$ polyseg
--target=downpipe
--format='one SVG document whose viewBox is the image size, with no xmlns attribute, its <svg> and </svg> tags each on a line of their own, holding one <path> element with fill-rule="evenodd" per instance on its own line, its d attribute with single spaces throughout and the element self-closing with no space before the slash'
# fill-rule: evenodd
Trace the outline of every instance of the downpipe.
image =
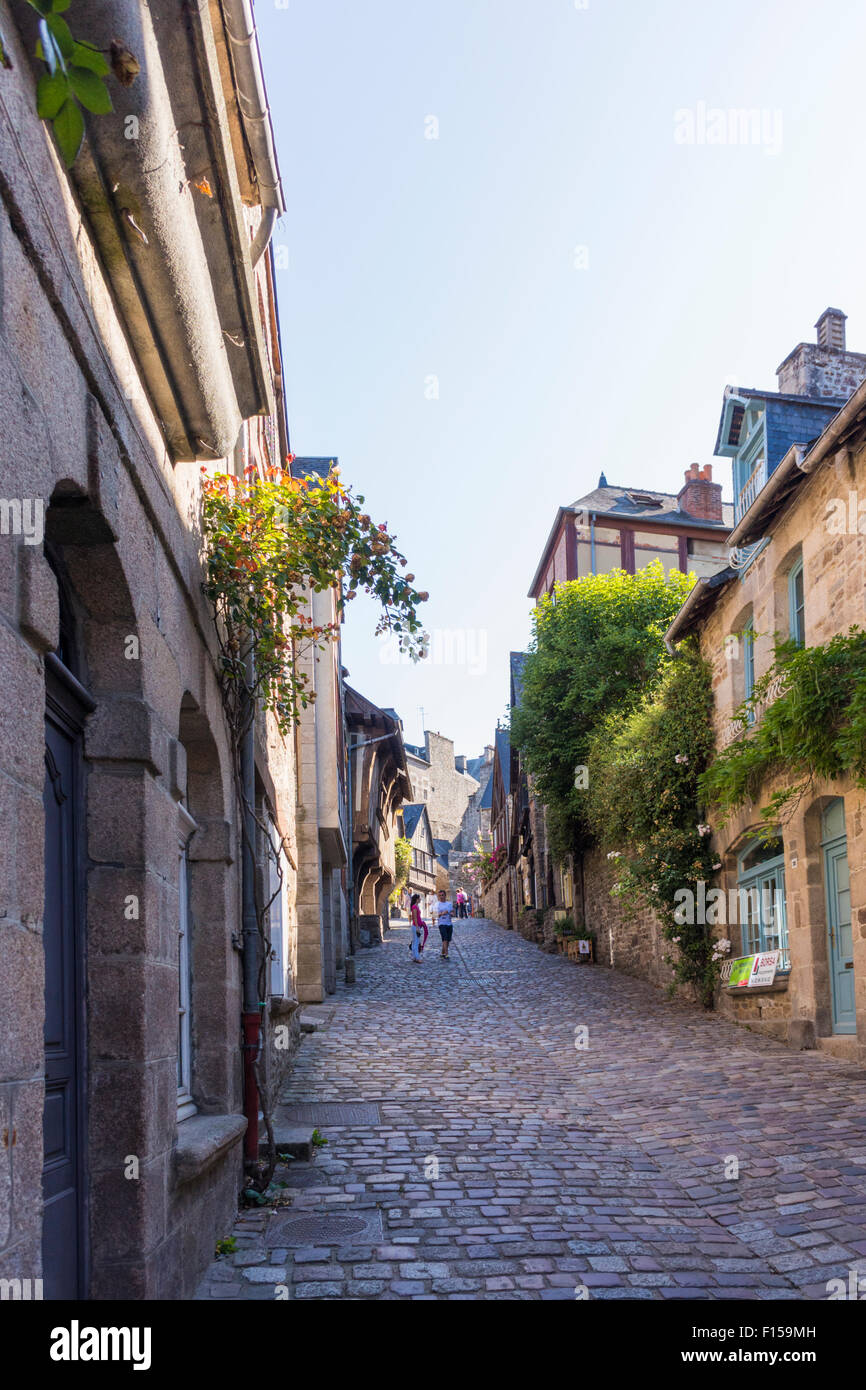
<svg viewBox="0 0 866 1390">
<path fill-rule="evenodd" d="M 259 1097 L 256 1069 L 262 1038 L 259 992 L 260 946 L 255 888 L 255 714 L 252 695 L 248 693 L 248 727 L 243 736 L 240 752 L 242 799 L 242 969 L 243 984 L 242 1041 L 244 1088 L 244 1111 L 247 1121 L 244 1145 L 245 1160 L 248 1167 L 259 1162 Z M 247 659 L 247 691 L 254 689 L 254 659 L 251 651 Z"/>
</svg>

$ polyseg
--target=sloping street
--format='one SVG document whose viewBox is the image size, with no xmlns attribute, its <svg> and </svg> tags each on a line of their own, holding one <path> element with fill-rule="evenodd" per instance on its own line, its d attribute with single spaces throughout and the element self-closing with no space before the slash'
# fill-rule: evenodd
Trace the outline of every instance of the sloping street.
<svg viewBox="0 0 866 1390">
<path fill-rule="evenodd" d="M 484 920 L 456 923 L 451 962 L 443 962 L 432 936 L 420 967 L 411 965 L 406 924 L 394 926 L 381 947 L 357 955 L 357 984 L 345 985 L 318 1010 L 317 1030 L 305 1037 L 281 1099 L 317 1126 L 327 1143 L 307 1162 L 279 1166 L 292 1206 L 245 1213 L 235 1227 L 236 1248 L 210 1266 L 196 1297 L 211 1299 L 451 1298 L 827 1299 L 829 1282 L 866 1269 L 866 1080 L 861 1069 L 813 1051 L 799 1053 L 679 1002 L 616 971 L 570 963 Z M 334 1104 L 365 1107 L 341 1117 Z"/>
</svg>

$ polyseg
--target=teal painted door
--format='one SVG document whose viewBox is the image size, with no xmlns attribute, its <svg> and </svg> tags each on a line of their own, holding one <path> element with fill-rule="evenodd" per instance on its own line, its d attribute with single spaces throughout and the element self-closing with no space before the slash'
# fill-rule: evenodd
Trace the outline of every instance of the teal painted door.
<svg viewBox="0 0 866 1390">
<path fill-rule="evenodd" d="M 850 889 L 844 799 L 837 798 L 827 804 L 822 816 L 822 841 L 827 911 L 828 955 L 833 1032 L 839 1034 L 855 1034 L 856 1028 L 853 947 L 853 934 L 851 920 Z"/>
<path fill-rule="evenodd" d="M 833 1023 L 834 1033 L 856 1033 L 853 948 L 853 935 L 851 919 L 849 870 L 846 841 L 825 846 L 825 875 L 828 903 L 829 953 Z"/>
</svg>

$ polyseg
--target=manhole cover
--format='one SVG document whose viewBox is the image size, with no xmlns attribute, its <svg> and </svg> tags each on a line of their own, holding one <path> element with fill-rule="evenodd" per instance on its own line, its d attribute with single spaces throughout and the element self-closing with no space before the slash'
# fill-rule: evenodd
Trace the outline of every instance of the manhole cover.
<svg viewBox="0 0 866 1390">
<path fill-rule="evenodd" d="M 269 1226 L 267 1240 L 269 1246 L 293 1246 L 341 1244 L 350 1239 L 357 1243 L 382 1243 L 381 1214 L 377 1211 L 371 1211 L 362 1216 L 354 1216 L 331 1214 L 314 1214 L 290 1216 L 273 1221 Z"/>
<path fill-rule="evenodd" d="M 321 1102 L 317 1103 L 300 1103 L 288 1104 L 280 1107 L 281 1117 L 291 1124 L 311 1124 L 315 1126 L 362 1126 L 379 1125 L 381 1121 L 378 1105 L 371 1103 L 354 1103 Z"/>
</svg>

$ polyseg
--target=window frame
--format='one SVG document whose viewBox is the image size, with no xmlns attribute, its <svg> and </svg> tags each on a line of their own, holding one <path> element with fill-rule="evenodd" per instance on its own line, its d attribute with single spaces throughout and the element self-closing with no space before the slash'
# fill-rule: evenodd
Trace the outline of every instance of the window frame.
<svg viewBox="0 0 866 1390">
<path fill-rule="evenodd" d="M 757 925 L 748 920 L 740 920 L 741 948 L 743 956 L 760 954 L 779 949 L 780 959 L 776 975 L 789 974 L 791 967 L 786 898 L 784 845 L 781 853 L 760 861 L 755 866 L 744 872 L 742 866 L 744 859 L 763 843 L 759 836 L 744 844 L 737 857 L 737 896 L 738 908 L 743 904 L 742 891 L 757 890 L 759 915 Z M 764 903 L 761 881 L 772 880 L 774 885 L 773 907 L 781 916 L 777 927 L 773 923 L 773 937 L 778 936 L 778 943 L 767 943 L 768 925 L 764 920 Z"/>
<path fill-rule="evenodd" d="M 754 692 L 755 682 L 755 654 L 754 650 L 756 637 L 754 623 L 754 617 L 750 616 L 743 627 L 741 636 L 743 645 L 743 698 L 744 702 L 748 701 Z M 748 724 L 754 723 L 755 717 L 754 710 L 749 709 Z"/>
<path fill-rule="evenodd" d="M 792 567 L 788 576 L 788 596 L 789 630 L 790 639 L 796 643 L 798 647 L 805 647 L 805 590 L 803 561 L 801 556 Z M 800 584 L 800 604 L 797 603 L 797 583 L 798 579 Z"/>
</svg>

